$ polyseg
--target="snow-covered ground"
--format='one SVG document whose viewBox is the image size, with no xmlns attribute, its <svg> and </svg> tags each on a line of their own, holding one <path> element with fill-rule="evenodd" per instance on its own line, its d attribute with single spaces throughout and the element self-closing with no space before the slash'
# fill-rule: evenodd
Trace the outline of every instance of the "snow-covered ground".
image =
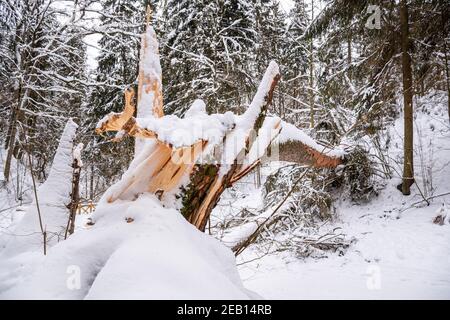
<svg viewBox="0 0 450 320">
<path fill-rule="evenodd" d="M 450 195 L 438 196 L 450 192 L 450 126 L 447 119 L 445 98 L 438 94 L 416 100 L 415 137 L 415 168 L 417 185 L 413 186 L 411 196 L 405 197 L 395 188 L 401 181 L 398 176 L 388 181 L 385 189 L 368 204 L 356 205 L 345 199 L 337 199 L 336 204 L 336 219 L 331 223 L 333 228 L 340 227 L 347 240 L 352 242 L 345 254 L 329 253 L 326 258 L 316 259 L 312 258 L 298 259 L 288 252 L 264 254 L 253 247 L 241 254 L 237 260 L 239 271 L 246 287 L 269 299 L 433 299 L 450 299 Z M 225 198 L 216 210 L 216 216 L 223 217 L 244 207 L 254 210 L 262 205 L 261 192 L 250 184 L 241 188 L 245 197 L 234 201 Z M 401 174 L 401 168 L 395 161 L 402 151 L 403 120 L 401 116 L 389 130 L 391 146 L 388 152 L 391 158 L 390 164 Z M 437 225 L 432 222 L 441 211 L 447 216 L 446 225 Z M 428 207 L 423 200 L 417 184 L 426 197 L 436 196 Z"/>
<path fill-rule="evenodd" d="M 339 218 L 335 225 L 341 227 L 347 238 L 357 239 L 343 256 L 334 253 L 325 258 L 316 260 L 311 258 L 300 260 L 287 254 L 271 254 L 250 262 L 258 256 L 254 251 L 244 252 L 237 262 L 240 266 L 240 273 L 246 287 L 269 299 L 429 299 L 450 299 L 450 223 L 442 226 L 431 223 L 442 205 L 440 200 L 427 207 L 408 210 L 399 215 L 402 205 L 402 197 L 393 185 L 389 185 L 372 204 L 364 206 L 354 206 L 344 203 L 339 206 Z"/>
</svg>

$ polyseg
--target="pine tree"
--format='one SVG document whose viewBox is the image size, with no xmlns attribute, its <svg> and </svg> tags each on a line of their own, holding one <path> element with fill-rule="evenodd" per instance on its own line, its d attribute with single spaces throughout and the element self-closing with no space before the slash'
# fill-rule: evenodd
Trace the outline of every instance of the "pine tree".
<svg viewBox="0 0 450 320">
<path fill-rule="evenodd" d="M 255 29 L 255 14 L 251 3 L 243 0 L 229 0 L 227 1 L 218 1 L 219 13 L 220 17 L 215 41 L 216 47 L 216 73 L 218 89 L 217 96 L 218 102 L 214 109 L 215 112 L 221 112 L 229 110 L 236 110 L 236 107 L 242 107 L 248 103 L 252 96 L 255 88 L 255 74 L 247 74 L 254 60 L 254 53 L 257 35 Z"/>
<path fill-rule="evenodd" d="M 396 99 L 399 94 L 403 97 L 405 128 L 404 165 L 403 182 L 398 188 L 405 194 L 409 194 L 409 187 L 414 182 L 413 149 L 413 110 L 412 106 L 413 96 L 416 92 L 423 95 L 427 90 L 440 88 L 445 81 L 445 39 L 449 33 L 449 21 L 443 17 L 448 17 L 448 5 L 443 1 L 430 2 L 418 1 L 403 1 L 399 3 L 384 1 L 375 1 L 369 4 L 378 6 L 382 18 L 380 28 L 367 28 L 367 22 L 369 17 L 367 1 L 357 1 L 353 2 L 337 0 L 329 3 L 307 31 L 307 36 L 324 36 L 325 40 L 322 53 L 322 61 L 324 71 L 321 75 L 321 91 L 329 104 L 334 104 L 357 114 L 357 120 L 349 131 L 358 131 L 362 134 L 375 134 L 397 115 L 400 109 Z M 433 70 L 432 63 L 442 66 Z M 431 21 L 438 21 L 441 23 L 428 23 Z"/>
<path fill-rule="evenodd" d="M 319 67 L 317 80 L 321 102 L 326 108 L 328 117 L 342 108 L 347 108 L 355 112 L 359 120 L 358 129 L 373 130 L 383 125 L 383 119 L 391 119 L 395 112 L 393 107 L 394 87 L 396 82 L 394 57 L 397 50 L 397 34 L 394 26 L 391 22 L 397 19 L 394 6 L 390 3 L 383 3 L 375 1 L 373 5 L 378 5 L 386 22 L 381 29 L 371 29 L 366 27 L 366 23 L 369 16 L 367 9 L 369 4 L 364 1 L 357 1 L 353 2 L 337 0 L 329 3 L 320 13 L 306 31 L 306 37 L 322 37 L 322 42 L 318 51 Z M 340 127 L 340 124 L 334 123 L 333 125 Z M 346 130 L 341 127 L 341 133 Z M 379 113 L 382 108 L 384 113 Z M 336 122 L 334 118 L 329 120 Z"/>
<path fill-rule="evenodd" d="M 111 111 L 117 111 L 122 109 L 124 104 L 123 95 L 125 88 L 135 85 L 137 74 L 137 69 L 139 58 L 139 35 L 142 30 L 144 14 L 142 5 L 134 1 L 114 0 L 104 0 L 102 3 L 102 12 L 104 13 L 100 18 L 100 28 L 105 31 L 102 35 L 99 45 L 101 51 L 98 60 L 98 66 L 96 71 L 98 84 L 92 94 L 92 104 L 99 115 L 103 115 Z"/>
<path fill-rule="evenodd" d="M 194 99 L 204 97 L 199 95 L 202 90 L 206 91 L 204 87 L 211 84 L 203 83 L 199 76 L 202 72 L 208 75 L 212 74 L 213 66 L 204 53 L 203 55 L 203 50 L 208 52 L 214 49 L 210 43 L 213 34 L 211 16 L 205 16 L 205 13 L 215 8 L 212 4 L 206 8 L 198 1 L 184 0 L 180 1 L 168 0 L 163 10 L 164 30 L 165 34 L 161 37 L 162 43 L 161 47 L 162 55 L 163 83 L 165 112 L 172 113 L 182 114 L 188 109 L 189 105 Z M 199 79 L 195 83 L 194 79 Z M 204 92 L 205 95 L 210 92 Z"/>
</svg>

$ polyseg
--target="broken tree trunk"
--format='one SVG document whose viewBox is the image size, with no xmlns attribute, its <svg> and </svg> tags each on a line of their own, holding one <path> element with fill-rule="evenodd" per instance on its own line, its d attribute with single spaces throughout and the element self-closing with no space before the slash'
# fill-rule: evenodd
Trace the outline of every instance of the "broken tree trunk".
<svg viewBox="0 0 450 320">
<path fill-rule="evenodd" d="M 137 108 L 137 118 L 143 118 L 154 117 L 159 118 L 163 116 L 162 74 L 159 57 L 158 42 L 153 28 L 147 28 L 147 32 L 143 33 L 141 40 L 140 64 L 139 65 L 138 87 Z M 137 137 L 135 141 L 135 155 L 142 151 L 143 147 L 146 143 L 145 137 Z M 147 9 L 147 25 L 150 20 L 151 10 L 149 6 Z"/>
<path fill-rule="evenodd" d="M 183 119 L 173 116 L 163 116 L 161 89 L 161 74 L 157 41 L 152 27 L 149 24 L 143 37 L 138 94 L 138 117 L 134 119 L 133 90 L 125 91 L 126 104 L 123 113 L 111 113 L 99 122 L 96 132 L 100 134 L 106 131 L 118 131 L 117 140 L 125 134 L 147 141 L 140 146 L 130 167 L 119 182 L 107 190 L 101 201 L 113 202 L 117 200 L 132 200 L 147 192 L 155 194 L 164 205 L 178 208 L 185 218 L 203 232 L 212 212 L 224 190 L 246 175 L 257 166 L 281 131 L 281 119 L 277 117 L 266 117 L 267 110 L 272 100 L 274 90 L 280 78 L 278 65 L 274 62 L 270 63 L 262 79 L 255 96 L 245 113 L 239 116 L 230 113 L 206 115 L 204 101 L 196 100 Z M 340 159 L 330 157 L 308 146 L 305 151 L 313 165 L 334 166 L 340 164 Z"/>
<path fill-rule="evenodd" d="M 65 239 L 66 239 L 68 234 L 73 234 L 75 229 L 76 212 L 80 201 L 79 188 L 79 184 L 82 164 L 81 157 L 81 152 L 83 148 L 83 144 L 81 142 L 73 151 L 73 160 L 72 164 L 73 172 L 72 181 L 71 200 L 68 206 L 69 212 L 69 217 L 67 227 L 66 226 Z"/>
</svg>

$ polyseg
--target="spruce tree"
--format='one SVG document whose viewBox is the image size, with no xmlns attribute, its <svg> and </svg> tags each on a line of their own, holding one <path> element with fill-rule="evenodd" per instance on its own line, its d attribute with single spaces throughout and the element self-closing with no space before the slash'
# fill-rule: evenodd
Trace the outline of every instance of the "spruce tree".
<svg viewBox="0 0 450 320">
<path fill-rule="evenodd" d="M 217 0 L 210 1 L 202 0 L 182 1 L 168 0 L 163 13 L 164 28 L 165 32 L 162 45 L 162 64 L 165 71 L 163 78 L 165 104 L 166 112 L 182 115 L 194 100 L 199 98 L 204 100 L 209 112 L 215 112 L 234 109 L 246 103 L 251 89 L 252 76 L 248 72 L 252 65 L 252 53 L 255 44 L 254 17 L 252 7 L 249 3 L 241 0 L 233 0 L 229 1 Z"/>
</svg>

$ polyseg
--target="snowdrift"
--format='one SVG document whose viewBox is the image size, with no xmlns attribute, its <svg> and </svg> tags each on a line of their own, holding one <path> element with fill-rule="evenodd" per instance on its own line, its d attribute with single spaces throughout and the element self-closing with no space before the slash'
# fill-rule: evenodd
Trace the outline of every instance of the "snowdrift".
<svg viewBox="0 0 450 320">
<path fill-rule="evenodd" d="M 30 255 L 1 262 L 0 270 L 13 270 L 18 268 L 24 271 L 0 275 L 0 284 L 6 279 L 15 285 L 7 287 L 0 285 L 0 298 L 5 299 L 172 299 L 241 299 L 258 298 L 258 296 L 244 288 L 236 268 L 234 256 L 231 251 L 213 238 L 199 231 L 185 220 L 178 211 L 161 207 L 160 203 L 152 194 L 142 194 L 136 201 L 118 201 L 112 204 L 103 202 L 92 216 L 96 224 L 89 229 L 78 230 L 67 240 L 59 243 L 50 249 L 47 256 Z M 36 269 L 26 276 L 26 267 L 32 265 L 37 265 Z M 17 273 L 17 279 L 10 279 Z"/>
</svg>

